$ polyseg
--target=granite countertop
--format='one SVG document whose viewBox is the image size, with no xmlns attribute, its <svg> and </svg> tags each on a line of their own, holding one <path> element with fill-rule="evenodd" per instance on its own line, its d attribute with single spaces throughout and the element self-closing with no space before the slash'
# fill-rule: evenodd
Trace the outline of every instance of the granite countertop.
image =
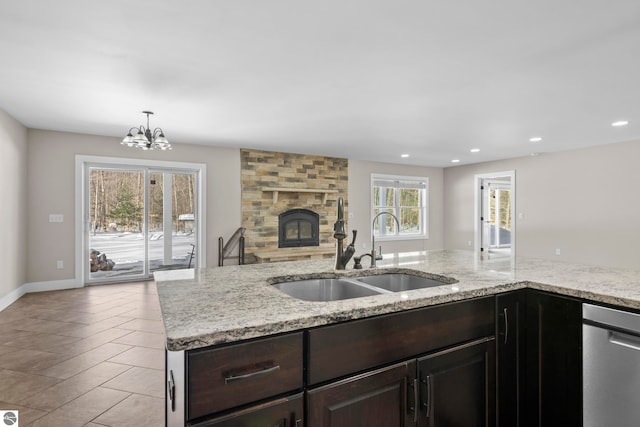
<svg viewBox="0 0 640 427">
<path fill-rule="evenodd" d="M 629 308 L 640 309 L 640 271 L 607 268 L 557 262 L 539 259 L 517 259 L 513 262 L 508 258 L 481 260 L 471 251 L 438 251 L 389 254 L 380 262 L 374 273 L 411 271 L 426 277 L 442 276 L 458 280 L 453 284 L 405 292 L 327 302 L 311 302 L 294 299 L 270 285 L 275 282 L 322 276 L 327 277 L 366 275 L 373 273 L 371 269 L 352 270 L 334 271 L 334 259 L 233 266 L 196 270 L 181 270 L 155 273 L 159 299 L 164 321 L 168 350 L 175 351 L 192 349 L 361 318 L 477 297 L 528 287 Z"/>
</svg>

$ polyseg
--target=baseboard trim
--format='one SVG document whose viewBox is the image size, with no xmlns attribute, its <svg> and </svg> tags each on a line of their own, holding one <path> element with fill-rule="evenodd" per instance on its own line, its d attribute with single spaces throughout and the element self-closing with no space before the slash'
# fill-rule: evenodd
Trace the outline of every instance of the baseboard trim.
<svg viewBox="0 0 640 427">
<path fill-rule="evenodd" d="M 65 279 L 67 280 L 62 280 L 26 283 L 3 297 L 0 298 L 0 311 L 2 311 L 27 293 L 71 289 L 83 287 L 84 284 L 73 279 Z"/>
<path fill-rule="evenodd" d="M 0 299 L 0 312 L 2 311 L 16 301 L 26 293 L 25 287 L 24 285 L 12 291 L 8 294 L 1 298 Z"/>
</svg>

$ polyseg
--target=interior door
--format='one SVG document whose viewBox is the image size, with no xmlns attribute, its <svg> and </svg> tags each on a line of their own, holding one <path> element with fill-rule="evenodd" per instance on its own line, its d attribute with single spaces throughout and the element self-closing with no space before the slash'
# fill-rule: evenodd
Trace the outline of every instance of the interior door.
<svg viewBox="0 0 640 427">
<path fill-rule="evenodd" d="M 480 175 L 476 175 L 476 200 L 477 206 L 476 249 L 479 250 L 479 255 L 485 257 L 513 257 L 514 253 L 515 225 L 514 227 L 515 199 L 514 185 L 515 173 L 507 173 Z"/>
<path fill-rule="evenodd" d="M 480 208 L 481 216 L 480 214 L 481 238 L 480 251 L 483 253 L 488 253 L 490 248 L 491 234 L 490 209 L 490 183 L 482 181 L 480 187 Z"/>
</svg>

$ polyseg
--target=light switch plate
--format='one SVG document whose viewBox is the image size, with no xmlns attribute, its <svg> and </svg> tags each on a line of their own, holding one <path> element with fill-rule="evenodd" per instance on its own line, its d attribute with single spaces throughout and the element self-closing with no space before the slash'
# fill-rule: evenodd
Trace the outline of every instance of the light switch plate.
<svg viewBox="0 0 640 427">
<path fill-rule="evenodd" d="M 49 222 L 52 223 L 62 223 L 64 219 L 64 218 L 63 214 L 50 214 L 49 217 Z"/>
</svg>

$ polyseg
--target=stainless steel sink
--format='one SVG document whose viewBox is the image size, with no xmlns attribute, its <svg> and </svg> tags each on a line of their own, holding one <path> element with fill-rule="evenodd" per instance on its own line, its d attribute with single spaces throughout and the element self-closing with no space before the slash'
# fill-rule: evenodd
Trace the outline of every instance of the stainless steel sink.
<svg viewBox="0 0 640 427">
<path fill-rule="evenodd" d="M 273 286 L 290 296 L 302 300 L 320 302 L 332 301 L 393 293 L 446 285 L 457 282 L 453 279 L 447 278 L 439 280 L 417 276 L 405 273 L 385 273 L 374 275 L 356 277 L 328 278 L 308 279 L 275 283 Z"/>
<path fill-rule="evenodd" d="M 441 286 L 449 284 L 449 283 L 433 279 L 416 276 L 408 274 L 398 273 L 392 273 L 388 274 L 384 274 L 360 277 L 356 279 L 373 286 L 394 292 L 399 292 Z"/>
<path fill-rule="evenodd" d="M 309 279 L 303 280 L 278 283 L 273 286 L 287 294 L 295 298 L 307 301 L 332 301 L 377 295 L 386 292 L 382 289 L 376 290 L 366 284 L 357 282 L 352 280 L 338 279 Z"/>
</svg>

